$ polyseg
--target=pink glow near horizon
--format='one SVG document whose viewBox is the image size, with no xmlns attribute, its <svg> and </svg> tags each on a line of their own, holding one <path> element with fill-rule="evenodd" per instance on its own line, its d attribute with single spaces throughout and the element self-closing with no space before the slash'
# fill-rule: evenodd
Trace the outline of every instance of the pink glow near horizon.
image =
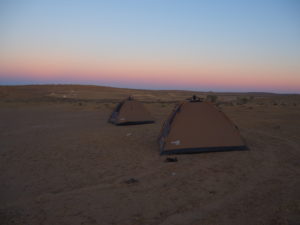
<svg viewBox="0 0 300 225">
<path fill-rule="evenodd" d="M 63 83 L 67 81 L 70 83 L 87 83 L 101 85 L 118 83 L 119 84 L 124 84 L 124 87 L 128 86 L 138 88 L 160 89 L 162 87 L 173 89 L 191 89 L 195 90 L 205 88 L 218 91 L 218 90 L 239 91 L 243 90 L 248 91 L 261 91 L 286 92 L 291 92 L 300 93 L 300 78 L 296 77 L 292 82 L 284 76 L 277 75 L 274 79 L 274 74 L 260 74 L 253 72 L 253 76 L 249 74 L 242 76 L 235 71 L 226 71 L 222 73 L 217 70 L 215 71 L 207 69 L 203 71 L 195 70 L 185 72 L 184 68 L 182 69 L 175 68 L 175 70 L 162 68 L 157 68 L 153 69 L 137 67 L 137 68 L 124 67 L 112 68 L 83 68 L 74 66 L 73 69 L 57 67 L 50 67 L 46 65 L 42 66 L 41 64 L 33 67 L 29 65 L 14 68 L 8 67 L 7 68 L 1 67 L 0 72 L 4 78 L 24 79 L 29 81 L 41 83 Z M 249 73 L 252 71 L 245 71 Z"/>
<path fill-rule="evenodd" d="M 147 57 L 133 58 L 118 60 L 109 57 L 101 60 L 95 60 L 96 57 L 78 54 L 74 56 L 67 54 L 62 55 L 54 54 L 50 54 L 40 55 L 33 52 L 19 54 L 16 53 L 11 56 L 0 57 L 0 85 L 2 79 L 7 80 L 23 80 L 42 83 L 58 83 L 62 82 L 75 83 L 86 83 L 102 85 L 108 84 L 121 86 L 128 87 L 158 89 L 162 88 L 179 89 L 189 89 L 198 90 L 202 89 L 235 91 L 233 90 L 258 91 L 293 92 L 300 93 L 300 78 L 298 68 L 294 68 L 285 66 L 271 65 L 247 64 L 238 61 L 234 62 L 208 59 L 200 61 L 195 61 L 182 58 L 170 57 L 159 60 L 148 59 Z"/>
<path fill-rule="evenodd" d="M 174 89 L 191 89 L 196 90 L 207 89 L 212 90 L 243 91 L 258 91 L 291 92 L 300 93 L 300 78 L 298 68 L 288 67 L 284 65 L 261 65 L 257 63 L 253 65 L 239 61 L 233 62 L 229 59 L 225 61 L 206 59 L 199 61 L 188 58 L 172 56 L 166 57 L 159 60 L 145 57 L 137 57 L 118 59 L 108 57 L 100 60 L 96 60 L 97 57 L 83 54 L 77 54 L 74 56 L 66 53 L 61 55 L 52 53 L 41 55 L 34 52 L 29 52 L 26 54 L 23 52 L 0 57 L 0 85 L 2 79 L 7 80 L 25 80 L 30 82 L 47 83 L 61 83 L 65 82 L 70 83 L 86 83 L 102 85 L 106 84 L 127 87 L 157 89 L 163 88 Z"/>
</svg>

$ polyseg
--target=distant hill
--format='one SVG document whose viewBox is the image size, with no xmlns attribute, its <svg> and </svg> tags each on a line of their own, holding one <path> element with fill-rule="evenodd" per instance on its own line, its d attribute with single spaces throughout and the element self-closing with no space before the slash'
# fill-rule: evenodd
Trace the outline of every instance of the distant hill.
<svg viewBox="0 0 300 225">
<path fill-rule="evenodd" d="M 104 86 L 88 85 L 66 85 L 62 84 L 60 85 L 54 84 L 56 85 L 31 85 L 9 86 L 0 86 L 0 95 L 1 101 L 20 101 L 24 102 L 33 101 L 74 101 L 78 100 L 83 101 L 116 102 L 131 95 L 138 100 L 146 102 L 176 102 L 184 100 L 194 94 L 204 98 L 208 95 L 214 95 L 218 96 L 218 99 L 222 101 L 227 100 L 234 100 L 238 97 L 264 98 L 268 97 L 275 98 L 280 98 L 287 95 L 261 92 L 234 93 L 230 92 L 203 92 L 179 90 L 145 90 L 137 89 L 117 88 Z M 297 99 L 300 95 L 295 95 Z"/>
</svg>

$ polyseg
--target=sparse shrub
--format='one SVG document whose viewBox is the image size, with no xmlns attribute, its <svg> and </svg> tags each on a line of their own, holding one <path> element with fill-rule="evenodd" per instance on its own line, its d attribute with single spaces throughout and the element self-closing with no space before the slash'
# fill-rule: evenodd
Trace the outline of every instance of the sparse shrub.
<svg viewBox="0 0 300 225">
<path fill-rule="evenodd" d="M 249 99 L 245 97 L 237 97 L 237 104 L 242 105 L 243 104 L 247 104 L 249 101 Z"/>
<path fill-rule="evenodd" d="M 222 101 L 218 101 L 216 104 L 217 107 L 221 108 L 221 106 L 228 106 L 229 104 L 229 102 Z"/>
<path fill-rule="evenodd" d="M 107 108 L 111 108 L 109 103 L 104 103 L 104 106 Z"/>
<path fill-rule="evenodd" d="M 206 101 L 215 103 L 217 101 L 218 97 L 219 96 L 213 95 L 207 95 L 206 97 Z"/>
</svg>

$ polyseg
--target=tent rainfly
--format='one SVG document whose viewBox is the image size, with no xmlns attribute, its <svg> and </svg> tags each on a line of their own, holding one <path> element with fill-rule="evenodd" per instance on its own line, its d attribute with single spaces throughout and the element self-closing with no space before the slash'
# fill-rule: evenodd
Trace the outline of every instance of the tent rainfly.
<svg viewBox="0 0 300 225">
<path fill-rule="evenodd" d="M 159 142 L 161 154 L 175 154 L 194 153 L 216 151 L 239 150 L 247 149 L 245 143 L 241 137 L 238 128 L 231 122 L 227 116 L 211 103 L 205 102 L 195 96 L 194 96 L 187 101 L 177 105 L 163 125 L 159 138 Z"/>
<path fill-rule="evenodd" d="M 109 123 L 110 122 L 117 125 L 130 125 L 143 124 L 154 123 L 154 120 L 151 115 L 142 103 L 135 100 L 134 100 L 131 96 L 119 103 L 118 104 L 112 113 L 109 119 Z"/>
</svg>

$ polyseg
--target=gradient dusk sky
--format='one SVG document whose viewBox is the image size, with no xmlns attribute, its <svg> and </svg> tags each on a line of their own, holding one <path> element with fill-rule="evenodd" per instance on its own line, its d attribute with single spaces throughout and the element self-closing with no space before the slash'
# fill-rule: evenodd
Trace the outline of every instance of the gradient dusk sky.
<svg viewBox="0 0 300 225">
<path fill-rule="evenodd" d="M 0 0 L 0 85 L 31 84 L 90 84 L 134 88 L 161 89 L 180 89 L 204 91 L 260 91 L 284 93 L 300 93 L 300 1 L 295 0 L 138 0 L 5 0 Z"/>
</svg>

